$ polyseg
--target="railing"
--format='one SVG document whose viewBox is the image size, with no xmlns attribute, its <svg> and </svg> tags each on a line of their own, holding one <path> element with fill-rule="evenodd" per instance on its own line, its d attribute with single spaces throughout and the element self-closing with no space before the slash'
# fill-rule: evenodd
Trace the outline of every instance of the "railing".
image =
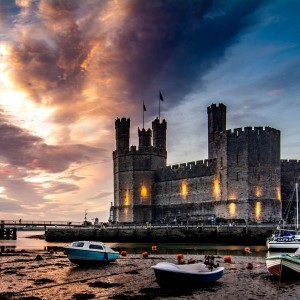
<svg viewBox="0 0 300 300">
<path fill-rule="evenodd" d="M 13 225 L 22 226 L 83 226 L 83 222 L 62 221 L 37 221 L 19 220 L 0 220 L 0 225 L 4 225 L 15 226 Z"/>
</svg>

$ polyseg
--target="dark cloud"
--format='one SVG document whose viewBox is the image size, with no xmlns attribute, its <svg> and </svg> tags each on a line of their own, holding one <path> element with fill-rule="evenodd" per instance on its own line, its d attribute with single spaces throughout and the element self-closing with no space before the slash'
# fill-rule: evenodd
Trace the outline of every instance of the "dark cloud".
<svg viewBox="0 0 300 300">
<path fill-rule="evenodd" d="M 96 100 L 91 101 L 94 113 L 113 113 L 109 107 L 124 111 L 130 102 L 137 103 L 143 98 L 147 101 L 150 112 L 154 97 L 158 97 L 158 89 L 161 89 L 168 100 L 166 105 L 176 105 L 201 77 L 206 72 L 222 58 L 228 46 L 237 41 L 240 33 L 251 24 L 250 16 L 265 1 L 261 0 L 247 1 L 180 0 L 142 1 L 138 0 L 128 1 L 91 1 L 41 1 L 33 2 L 16 16 L 13 34 L 15 40 L 11 57 L 11 74 L 20 87 L 28 92 L 36 103 L 56 106 L 56 121 L 62 123 L 72 123 L 82 115 L 80 105 L 87 96 L 86 90 L 93 86 Z M 71 103 L 75 106 L 71 109 L 66 109 Z"/>
</svg>

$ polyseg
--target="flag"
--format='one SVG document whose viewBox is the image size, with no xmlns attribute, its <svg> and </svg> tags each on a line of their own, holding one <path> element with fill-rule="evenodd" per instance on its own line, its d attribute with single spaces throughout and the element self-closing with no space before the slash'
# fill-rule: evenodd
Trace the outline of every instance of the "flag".
<svg viewBox="0 0 300 300">
<path fill-rule="evenodd" d="M 164 101 L 163 97 L 161 93 L 161 91 L 159 96 L 161 101 Z"/>
<path fill-rule="evenodd" d="M 146 108 L 145 104 L 143 102 L 143 111 L 147 111 Z"/>
</svg>

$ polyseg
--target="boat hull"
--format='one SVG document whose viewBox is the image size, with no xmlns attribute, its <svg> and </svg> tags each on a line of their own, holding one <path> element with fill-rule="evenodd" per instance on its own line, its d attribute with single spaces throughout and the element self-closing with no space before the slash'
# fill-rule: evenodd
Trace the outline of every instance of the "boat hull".
<svg viewBox="0 0 300 300">
<path fill-rule="evenodd" d="M 210 283 L 215 282 L 223 276 L 224 271 L 224 267 L 219 267 L 215 270 L 211 271 L 208 270 L 204 272 L 203 271 L 195 272 L 183 272 L 179 270 L 178 271 L 174 270 L 168 270 L 153 266 L 153 267 L 158 285 L 162 288 L 175 289 L 184 289 L 201 287 L 206 286 Z"/>
<path fill-rule="evenodd" d="M 119 257 L 119 253 L 117 252 L 112 252 L 100 251 L 92 250 L 80 249 L 69 247 L 65 247 L 64 249 L 65 253 L 70 261 L 73 263 L 80 265 L 104 265 L 114 261 Z"/>
<path fill-rule="evenodd" d="M 280 255 L 267 257 L 266 260 L 266 264 L 268 271 L 272 274 L 276 276 L 280 276 L 283 278 L 292 279 L 296 278 L 300 278 L 300 259 L 295 257 L 290 256 L 287 254 L 282 254 Z"/>
<path fill-rule="evenodd" d="M 283 242 L 273 241 L 268 241 L 267 244 L 268 249 L 271 250 L 282 250 L 286 249 L 295 250 L 299 248 L 300 248 L 300 241 Z"/>
</svg>

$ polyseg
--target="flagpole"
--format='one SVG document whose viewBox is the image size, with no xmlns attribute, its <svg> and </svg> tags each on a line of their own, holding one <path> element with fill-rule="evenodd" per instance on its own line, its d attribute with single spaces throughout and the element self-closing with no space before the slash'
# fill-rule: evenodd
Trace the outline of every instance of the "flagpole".
<svg viewBox="0 0 300 300">
<path fill-rule="evenodd" d="M 159 122 L 160 122 L 160 101 L 162 100 L 160 99 L 160 94 L 158 98 L 158 101 L 159 101 Z M 161 93 L 160 93 L 161 94 Z"/>
<path fill-rule="evenodd" d="M 143 103 L 143 109 L 142 107 L 143 111 L 143 130 L 144 128 L 144 113 L 145 109 L 144 100 Z"/>
</svg>

